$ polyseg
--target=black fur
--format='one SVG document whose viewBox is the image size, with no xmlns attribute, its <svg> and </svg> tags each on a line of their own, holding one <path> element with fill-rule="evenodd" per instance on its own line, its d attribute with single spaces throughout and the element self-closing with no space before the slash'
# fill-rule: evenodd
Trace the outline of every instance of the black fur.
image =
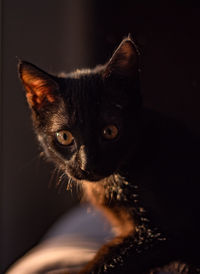
<svg viewBox="0 0 200 274">
<path fill-rule="evenodd" d="M 139 84 L 139 68 L 138 51 L 130 38 L 126 38 L 122 42 L 108 63 L 91 70 L 80 70 L 62 77 L 51 76 L 27 62 L 19 62 L 19 73 L 26 90 L 29 104 L 32 110 L 34 126 L 39 140 L 48 159 L 54 161 L 57 167 L 79 184 L 83 185 L 86 198 L 110 214 L 120 229 L 119 236 L 101 248 L 95 258 L 80 273 L 151 273 L 156 273 L 162 270 L 151 270 L 158 267 L 170 266 L 163 268 L 164 273 L 199 273 L 200 263 L 199 248 L 200 244 L 199 199 L 200 183 L 199 160 L 200 150 L 199 139 L 191 134 L 184 126 L 151 110 L 142 108 Z M 68 146 L 61 145 L 56 138 L 56 132 L 61 130 L 69 130 L 73 136 L 73 142 Z M 102 132 L 106 125 L 115 125 L 119 131 L 116 138 L 108 140 L 103 137 Z"/>
</svg>

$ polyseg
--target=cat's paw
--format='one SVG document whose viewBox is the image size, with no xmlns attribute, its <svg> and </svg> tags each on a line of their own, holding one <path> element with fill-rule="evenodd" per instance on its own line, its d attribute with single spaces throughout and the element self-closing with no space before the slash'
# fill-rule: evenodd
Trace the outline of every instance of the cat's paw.
<svg viewBox="0 0 200 274">
<path fill-rule="evenodd" d="M 156 268 L 150 271 L 150 274 L 195 274 L 200 273 L 200 269 L 198 269 L 189 265 L 188 264 L 176 261 L 177 262 L 173 262 L 163 267 Z"/>
</svg>

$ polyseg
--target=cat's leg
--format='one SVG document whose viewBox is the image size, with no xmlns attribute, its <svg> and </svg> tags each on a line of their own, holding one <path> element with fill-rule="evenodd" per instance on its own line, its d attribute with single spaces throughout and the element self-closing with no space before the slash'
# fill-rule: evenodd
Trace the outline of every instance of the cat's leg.
<svg viewBox="0 0 200 274">
<path fill-rule="evenodd" d="M 173 249 L 169 248 L 168 242 L 160 240 L 156 242 L 153 246 L 149 247 L 147 244 L 143 244 L 136 240 L 135 236 L 129 236 L 127 237 L 116 237 L 110 242 L 104 245 L 98 252 L 94 259 L 85 266 L 80 272 L 80 274 L 88 274 L 107 273 L 118 274 L 127 273 L 125 274 L 134 273 L 138 274 L 143 273 L 150 273 L 150 270 L 159 266 L 163 266 L 174 260 L 175 260 L 174 255 Z"/>
</svg>

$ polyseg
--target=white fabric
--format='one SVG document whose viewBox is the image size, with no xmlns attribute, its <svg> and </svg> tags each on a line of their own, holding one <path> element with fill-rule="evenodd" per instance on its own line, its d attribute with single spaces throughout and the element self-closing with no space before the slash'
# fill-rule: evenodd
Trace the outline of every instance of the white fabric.
<svg viewBox="0 0 200 274">
<path fill-rule="evenodd" d="M 114 232 L 112 232 L 110 225 L 100 212 L 85 205 L 74 210 L 69 214 L 62 217 L 47 233 L 42 242 L 30 251 L 13 265 L 5 274 L 40 274 L 44 273 L 55 274 L 60 274 L 70 270 L 70 273 L 76 273 L 85 264 L 95 256 L 96 252 L 100 246 L 114 236 Z"/>
</svg>

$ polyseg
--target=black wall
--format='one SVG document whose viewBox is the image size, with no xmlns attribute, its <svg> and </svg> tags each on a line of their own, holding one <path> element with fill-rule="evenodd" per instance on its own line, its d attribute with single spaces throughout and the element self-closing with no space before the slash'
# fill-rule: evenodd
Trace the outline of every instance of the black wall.
<svg viewBox="0 0 200 274">
<path fill-rule="evenodd" d="M 73 202 L 69 194 L 62 190 L 58 193 L 56 187 L 48 188 L 52 167 L 48 165 L 38 158 L 38 150 L 34 135 L 31 128 L 30 115 L 16 72 L 16 56 L 26 59 L 51 72 L 69 71 L 78 67 L 92 66 L 98 63 L 102 63 L 110 57 L 114 48 L 120 43 L 121 39 L 130 32 L 140 48 L 141 54 L 141 69 L 142 91 L 146 105 L 184 121 L 191 128 L 195 131 L 200 132 L 200 110 L 199 106 L 200 98 L 200 8 L 191 1 L 174 1 L 172 5 L 165 1 L 158 5 L 149 4 L 144 1 L 116 1 L 68 0 L 30 1 L 20 0 L 16 1 L 4 0 L 2 4 L 2 48 L 1 65 L 2 69 L 1 112 L 1 216 L 1 271 L 38 241 L 50 224 L 63 212 L 72 206 Z"/>
</svg>

